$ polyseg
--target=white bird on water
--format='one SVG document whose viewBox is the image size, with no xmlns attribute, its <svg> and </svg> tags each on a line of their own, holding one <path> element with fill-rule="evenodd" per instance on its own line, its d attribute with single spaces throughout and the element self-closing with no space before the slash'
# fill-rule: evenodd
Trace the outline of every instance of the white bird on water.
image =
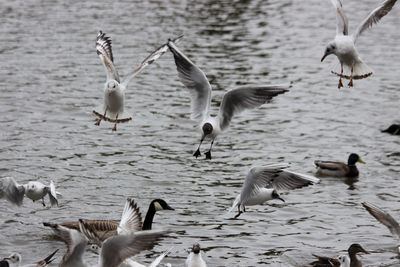
<svg viewBox="0 0 400 267">
<path fill-rule="evenodd" d="M 321 60 L 321 63 L 328 55 L 333 54 L 337 56 L 340 62 L 340 74 L 336 70 L 331 72 L 339 76 L 338 88 L 343 87 L 342 78 L 350 79 L 348 86 L 353 87 L 353 79 L 361 79 L 366 78 L 372 75 L 372 71 L 361 59 L 355 46 L 355 44 L 359 36 L 366 30 L 379 22 L 380 19 L 390 12 L 390 11 L 395 4 L 397 0 L 387 0 L 382 3 L 367 16 L 361 23 L 353 34 L 349 36 L 348 27 L 348 20 L 344 12 L 341 0 L 331 0 L 336 10 L 337 29 L 335 39 L 328 43 L 324 54 Z M 350 74 L 344 74 L 344 66 L 348 67 L 350 71 Z"/>
<path fill-rule="evenodd" d="M 40 182 L 36 181 L 30 181 L 26 184 L 20 184 L 15 181 L 12 177 L 5 177 L 0 179 L 0 198 L 5 198 L 10 202 L 19 206 L 22 206 L 24 196 L 28 197 L 33 201 L 42 200 L 43 207 L 45 205 L 44 198 L 47 194 L 49 197 L 51 206 L 58 206 L 57 194 L 55 186 L 53 181 L 50 181 L 50 184 L 48 186 Z"/>
<path fill-rule="evenodd" d="M 135 68 L 133 72 L 129 74 L 125 80 L 121 81 L 118 73 L 114 65 L 111 40 L 106 34 L 101 31 L 98 32 L 96 43 L 96 49 L 105 69 L 107 77 L 104 90 L 104 103 L 103 112 L 93 111 L 93 113 L 97 116 L 95 125 L 100 125 L 101 120 L 109 121 L 114 123 L 113 131 L 116 131 L 116 124 L 129 121 L 133 118 L 124 114 L 125 90 L 130 80 L 140 73 L 144 68 L 152 63 L 164 54 L 168 49 L 167 45 L 165 44 L 161 46 L 153 52 L 147 57 Z M 183 36 L 180 36 L 173 41 L 179 40 Z"/>
<path fill-rule="evenodd" d="M 258 107 L 270 100 L 277 95 L 282 94 L 288 91 L 289 86 L 283 85 L 252 85 L 240 87 L 229 91 L 224 96 L 219 109 L 219 113 L 217 117 L 210 116 L 209 112 L 211 101 L 211 86 L 204 72 L 199 68 L 177 48 L 173 41 L 169 41 L 168 45 L 174 56 L 176 66 L 178 71 L 178 75 L 181 81 L 189 91 L 191 98 L 191 119 L 199 122 L 199 125 L 202 132 L 202 136 L 198 148 L 193 155 L 197 158 L 200 154 L 200 147 L 205 138 L 209 138 L 211 141 L 210 149 L 205 154 L 207 159 L 211 159 L 211 151 L 215 138 L 224 130 L 228 127 L 233 116 L 246 109 L 250 109 Z"/>
<path fill-rule="evenodd" d="M 0 267 L 44 267 L 51 263 L 54 259 L 53 256 L 57 253 L 58 249 L 52 253 L 44 259 L 38 261 L 38 262 L 31 264 L 21 265 L 22 260 L 22 256 L 18 253 L 14 253 L 0 261 Z"/>
<path fill-rule="evenodd" d="M 255 167 L 251 168 L 244 181 L 241 192 L 236 198 L 229 212 L 238 207 L 238 213 L 235 218 L 239 217 L 241 213 L 245 212 L 245 206 L 262 204 L 269 200 L 278 199 L 284 202 L 276 190 L 290 190 L 299 188 L 314 184 L 319 183 L 319 179 L 312 176 L 298 173 L 287 170 L 288 164 L 282 163 L 277 164 L 272 164 L 262 167 Z"/>
<path fill-rule="evenodd" d="M 192 250 L 188 256 L 185 262 L 185 267 L 207 267 L 206 263 L 203 259 L 201 255 L 200 245 L 197 243 L 193 245 Z"/>
<path fill-rule="evenodd" d="M 97 265 L 88 265 L 83 258 L 87 243 L 87 239 L 83 234 L 76 230 L 67 228 L 57 224 L 45 223 L 43 224 L 52 228 L 64 241 L 67 245 L 67 250 L 62 259 L 59 266 L 62 267 L 86 267 L 90 266 L 103 267 L 116 267 L 123 263 L 124 260 L 137 254 L 144 250 L 151 249 L 162 235 L 166 233 L 165 231 L 155 231 L 153 230 L 136 232 L 132 234 L 111 236 L 102 243 L 101 249 Z M 85 225 L 81 219 L 80 224 L 81 230 L 90 229 L 90 225 Z"/>
</svg>

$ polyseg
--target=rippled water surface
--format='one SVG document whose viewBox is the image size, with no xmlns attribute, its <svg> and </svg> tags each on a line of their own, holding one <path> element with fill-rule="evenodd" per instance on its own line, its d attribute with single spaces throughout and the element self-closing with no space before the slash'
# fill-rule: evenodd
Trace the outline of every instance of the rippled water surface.
<svg viewBox="0 0 400 267">
<path fill-rule="evenodd" d="M 0 209 L 0 257 L 14 251 L 21 252 L 26 262 L 40 258 L 56 247 L 64 249 L 64 244 L 48 239 L 50 232 L 41 222 L 85 218 L 119 218 L 126 196 L 135 197 L 144 214 L 152 198 L 163 198 L 177 210 L 159 212 L 155 218 L 154 229 L 170 229 L 175 232 L 160 242 L 152 252 L 144 252 L 137 257 L 140 262 L 148 262 L 158 253 L 173 246 L 172 252 L 166 261 L 181 267 L 187 255 L 186 248 L 199 241 L 205 251 L 205 258 L 210 266 L 301 266 L 311 261 L 313 253 L 332 255 L 345 251 L 351 243 L 358 242 L 372 253 L 361 258 L 368 266 L 400 264 L 395 252 L 396 240 L 361 207 L 360 203 L 367 200 L 389 211 L 400 221 L 399 177 L 400 165 L 400 138 L 379 131 L 400 119 L 399 103 L 400 45 L 400 4 L 371 31 L 365 33 L 358 42 L 360 53 L 375 72 L 369 79 L 356 81 L 353 89 L 337 90 L 337 78 L 329 72 L 338 60 L 331 56 L 323 63 L 319 63 L 326 44 L 335 34 L 335 13 L 329 1 L 310 0 L 180 1 L 175 0 L 131 1 L 4 1 L 0 2 L 0 113 L 1 132 L 0 146 L 1 176 L 11 175 L 21 182 L 37 179 L 44 181 L 53 179 L 62 195 L 59 208 L 48 209 L 26 200 L 22 207 L 16 207 L 2 199 Z M 113 38 L 115 63 L 123 77 L 151 51 L 169 38 L 184 33 L 185 37 L 179 45 L 184 52 L 205 71 L 213 87 L 213 109 L 215 113 L 225 90 L 243 84 L 292 83 L 291 91 L 259 109 L 243 113 L 235 118 L 231 128 L 216 143 L 212 162 L 191 157 L 200 136 L 189 116 L 190 101 L 187 93 L 178 79 L 172 56 L 169 52 L 130 83 L 127 92 L 126 108 L 133 116 L 133 122 L 121 125 L 116 133 L 111 132 L 111 125 L 106 123 L 96 128 L 91 111 L 102 103 L 105 75 L 94 47 L 96 35 L 100 28 Z M 282 194 L 287 203 L 273 201 L 261 206 L 252 207 L 236 221 L 225 215 L 250 167 L 271 162 L 290 162 L 295 171 L 314 173 L 313 160 L 318 159 L 334 159 L 345 160 L 350 152 L 358 152 L 368 164 L 360 166 L 361 176 L 354 182 L 325 177 L 319 185 Z M 378 4 L 378 0 L 359 1 L 346 0 L 351 32 L 368 12 Z"/>
</svg>

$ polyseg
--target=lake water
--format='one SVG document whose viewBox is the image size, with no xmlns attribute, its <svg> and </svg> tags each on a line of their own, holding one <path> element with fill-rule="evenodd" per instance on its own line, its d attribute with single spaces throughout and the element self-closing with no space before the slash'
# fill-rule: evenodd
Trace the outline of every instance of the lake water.
<svg viewBox="0 0 400 267">
<path fill-rule="evenodd" d="M 26 263 L 41 258 L 57 247 L 64 251 L 64 244 L 49 239 L 50 230 L 42 226 L 43 221 L 61 222 L 65 220 L 83 218 L 119 218 L 126 198 L 135 197 L 144 214 L 152 198 L 163 198 L 177 210 L 160 212 L 155 217 L 153 229 L 170 229 L 175 232 L 160 242 L 152 252 L 143 252 L 136 258 L 142 262 L 150 262 L 152 257 L 173 246 L 172 252 L 165 261 L 181 267 L 192 243 L 200 242 L 209 266 L 302 266 L 312 261 L 312 253 L 334 256 L 345 251 L 351 243 L 359 243 L 372 254 L 363 256 L 362 261 L 368 266 L 400 266 L 395 250 L 398 243 L 384 226 L 379 224 L 361 206 L 361 201 L 369 201 L 383 208 L 400 221 L 400 138 L 379 132 L 400 119 L 399 101 L 400 47 L 400 8 L 399 3 L 381 22 L 359 39 L 358 48 L 363 58 L 375 72 L 371 78 L 355 81 L 354 88 L 337 89 L 338 79 L 329 72 L 338 60 L 333 56 L 320 63 L 326 44 L 335 34 L 335 12 L 329 1 L 310 0 L 180 1 L 175 0 L 129 1 L 2 1 L 0 5 L 0 89 L 1 134 L 0 145 L 0 176 L 14 176 L 20 182 L 39 179 L 44 182 L 53 179 L 62 195 L 59 208 L 48 209 L 28 200 L 19 208 L 1 199 L 0 212 L 0 258 L 14 251 L 21 252 Z M 91 111 L 102 103 L 105 74 L 95 50 L 95 41 L 98 30 L 103 30 L 113 39 L 115 65 L 123 77 L 150 52 L 169 38 L 186 34 L 179 46 L 207 75 L 213 87 L 213 109 L 215 113 L 225 91 L 239 85 L 293 83 L 290 92 L 275 98 L 273 102 L 235 117 L 229 130 L 216 141 L 212 161 L 192 157 L 200 136 L 189 115 L 190 105 L 189 95 L 179 80 L 171 53 L 166 54 L 130 83 L 127 90 L 126 110 L 133 115 L 133 122 L 120 125 L 115 134 L 107 122 L 96 128 Z M 273 201 L 261 206 L 251 207 L 236 221 L 225 215 L 250 168 L 273 162 L 290 162 L 294 171 L 314 174 L 313 160 L 318 159 L 346 160 L 350 152 L 357 152 L 368 163 L 359 167 L 361 173 L 358 181 L 351 183 L 336 178 L 323 178 L 319 185 L 281 193 L 286 202 Z M 358 24 L 380 1 L 376 0 L 359 1 L 347 0 L 345 4 L 352 32 Z M 89 261 L 95 262 L 95 257 L 87 253 Z"/>
</svg>

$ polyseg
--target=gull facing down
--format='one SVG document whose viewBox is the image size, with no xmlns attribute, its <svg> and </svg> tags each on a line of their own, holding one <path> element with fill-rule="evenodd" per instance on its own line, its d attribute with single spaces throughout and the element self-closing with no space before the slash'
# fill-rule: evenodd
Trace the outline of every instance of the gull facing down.
<svg viewBox="0 0 400 267">
<path fill-rule="evenodd" d="M 280 94 L 287 92 L 289 86 L 279 85 L 263 85 L 259 86 L 255 85 L 244 86 L 231 90 L 225 94 L 221 103 L 218 116 L 214 117 L 209 114 L 211 99 L 211 86 L 204 72 L 199 68 L 177 48 L 173 41 L 168 41 L 168 47 L 173 54 L 179 77 L 181 81 L 189 91 L 191 98 L 191 119 L 199 122 L 199 125 L 202 132 L 202 136 L 198 148 L 193 155 L 197 158 L 200 154 L 200 147 L 205 138 L 209 138 L 211 141 L 210 149 L 205 154 L 207 159 L 211 159 L 211 151 L 215 138 L 224 130 L 228 127 L 233 116 L 246 109 L 250 109 L 258 107 Z"/>
<path fill-rule="evenodd" d="M 0 179 L 0 199 L 3 198 L 16 205 L 20 206 L 22 205 L 24 196 L 28 197 L 34 202 L 38 200 L 42 200 L 43 207 L 45 205 L 44 198 L 47 194 L 50 200 L 51 206 L 58 206 L 57 194 L 55 186 L 52 180 L 48 186 L 47 186 L 40 182 L 36 181 L 30 181 L 26 184 L 20 184 L 15 181 L 12 177 L 5 177 Z"/>
<path fill-rule="evenodd" d="M 125 80 L 121 81 L 120 77 L 114 65 L 111 40 L 106 34 L 101 31 L 98 32 L 96 43 L 96 50 L 104 66 L 107 77 L 104 89 L 104 105 L 102 113 L 94 110 L 93 112 L 97 117 L 95 125 L 100 125 L 101 120 L 109 121 L 114 123 L 113 131 L 116 131 L 117 122 L 118 123 L 126 122 L 132 119 L 130 116 L 124 115 L 125 90 L 130 80 L 140 73 L 144 68 L 152 63 L 164 54 L 168 49 L 167 44 L 162 45 L 153 52 L 147 57 L 135 68 L 133 72 L 129 74 Z M 183 36 L 180 36 L 173 41 L 179 40 Z"/>
<path fill-rule="evenodd" d="M 242 213 L 246 211 L 245 206 L 262 204 L 269 200 L 278 199 L 284 202 L 276 190 L 290 190 L 299 188 L 314 184 L 319 183 L 319 179 L 309 175 L 301 174 L 287 170 L 288 164 L 282 163 L 284 164 L 272 164 L 262 167 L 255 167 L 251 168 L 244 181 L 241 192 L 236 198 L 229 212 L 233 211 L 234 207 L 238 207 L 238 213 L 235 218 L 239 217 Z"/>
<path fill-rule="evenodd" d="M 336 55 L 340 62 L 340 74 L 333 70 L 332 72 L 340 77 L 339 79 L 338 88 L 343 87 L 342 78 L 350 79 L 348 86 L 353 87 L 353 79 L 361 79 L 369 77 L 373 72 L 361 59 L 355 46 L 355 44 L 359 36 L 366 30 L 379 22 L 381 18 L 388 14 L 395 4 L 397 0 L 387 0 L 382 3 L 367 16 L 361 23 L 353 34 L 349 36 L 348 27 L 348 20 L 344 12 L 341 0 L 331 0 L 332 3 L 336 10 L 337 14 L 336 13 L 337 26 L 336 35 L 334 40 L 328 43 L 324 54 L 321 60 L 321 63 L 328 55 L 332 54 Z M 343 66 L 347 66 L 350 70 L 350 74 L 344 74 Z"/>
</svg>

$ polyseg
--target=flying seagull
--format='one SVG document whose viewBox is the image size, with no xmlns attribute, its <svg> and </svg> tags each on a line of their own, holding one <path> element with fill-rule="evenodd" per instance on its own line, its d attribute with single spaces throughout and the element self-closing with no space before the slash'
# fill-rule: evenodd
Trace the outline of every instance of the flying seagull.
<svg viewBox="0 0 400 267">
<path fill-rule="evenodd" d="M 114 123 L 113 131 L 116 131 L 117 123 L 120 123 L 129 121 L 133 118 L 124 114 L 125 90 L 130 80 L 140 73 L 144 68 L 152 63 L 164 54 L 168 49 L 167 44 L 162 45 L 153 52 L 147 57 L 129 74 L 125 80 L 121 81 L 120 77 L 115 67 L 112 48 L 111 38 L 101 31 L 99 31 L 96 41 L 96 50 L 103 64 L 107 76 L 104 91 L 104 103 L 103 110 L 99 112 L 95 110 L 92 112 L 97 116 L 95 125 L 100 125 L 101 120 L 109 121 Z M 177 41 L 184 36 L 180 36 L 173 41 Z"/>
<path fill-rule="evenodd" d="M 211 151 L 215 138 L 224 130 L 228 127 L 234 115 L 239 113 L 244 110 L 258 107 L 269 101 L 276 96 L 288 92 L 289 85 L 252 85 L 244 86 L 228 91 L 224 96 L 220 106 L 218 116 L 210 116 L 209 112 L 211 101 L 211 86 L 204 72 L 199 68 L 185 55 L 179 50 L 173 41 L 169 41 L 168 46 L 173 54 L 179 77 L 181 81 L 188 90 L 191 97 L 191 119 L 199 122 L 199 125 L 202 132 L 200 143 L 197 150 L 193 154 L 196 158 L 201 155 L 200 151 L 200 147 L 203 141 L 207 138 L 211 140 L 211 144 L 210 148 L 205 154 L 207 159 L 211 159 Z"/>
<path fill-rule="evenodd" d="M 333 70 L 332 73 L 340 77 L 339 79 L 338 88 L 343 87 L 342 78 L 350 79 L 348 86 L 353 87 L 353 79 L 361 79 L 369 77 L 373 72 L 361 59 L 355 46 L 356 42 L 361 34 L 375 24 L 379 22 L 381 18 L 388 14 L 395 4 L 397 0 L 387 0 L 382 3 L 369 14 L 361 23 L 353 34 L 349 36 L 348 27 L 348 20 L 344 11 L 341 0 L 331 0 L 332 3 L 336 10 L 337 29 L 335 39 L 328 43 L 324 54 L 321 60 L 321 63 L 328 55 L 333 54 L 337 56 L 340 62 L 340 74 Z M 350 74 L 344 74 L 344 65 L 350 69 Z"/>
</svg>

